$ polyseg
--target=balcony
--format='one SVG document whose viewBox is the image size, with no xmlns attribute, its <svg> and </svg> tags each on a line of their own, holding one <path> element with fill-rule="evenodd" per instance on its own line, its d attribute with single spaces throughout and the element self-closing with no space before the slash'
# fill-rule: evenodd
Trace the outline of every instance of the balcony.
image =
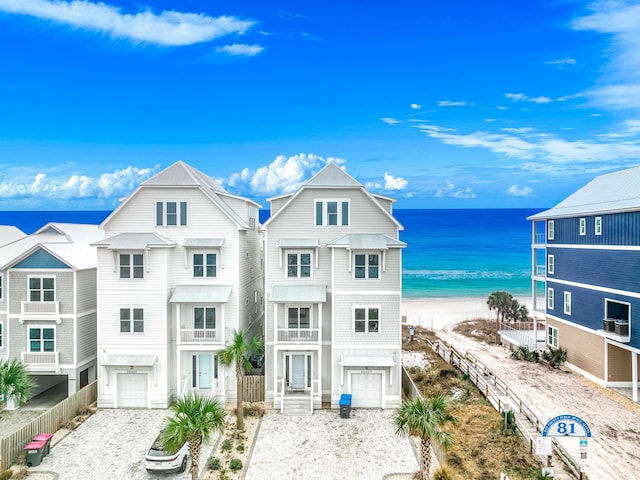
<svg viewBox="0 0 640 480">
<path fill-rule="evenodd" d="M 277 329 L 277 343 L 318 343 L 319 335 L 319 329 L 315 328 L 293 328 L 289 329 Z"/>
<path fill-rule="evenodd" d="M 28 301 L 21 301 L 21 315 L 30 316 L 38 316 L 59 315 L 60 311 L 59 312 L 60 302 L 58 301 L 34 302 Z"/>
<path fill-rule="evenodd" d="M 546 276 L 547 268 L 546 270 L 546 265 L 535 265 L 534 267 L 534 271 L 536 276 Z"/>
<path fill-rule="evenodd" d="M 180 340 L 182 344 L 220 344 L 222 336 L 222 329 L 191 329 L 181 328 L 180 333 Z"/>
<path fill-rule="evenodd" d="M 629 321 L 627 320 L 604 318 L 603 321 L 603 329 L 598 331 L 603 333 L 605 337 L 606 337 L 619 342 L 626 343 L 630 341 Z"/>
<path fill-rule="evenodd" d="M 545 244 L 546 242 L 546 233 L 542 232 L 543 233 L 535 233 L 534 238 L 535 245 L 536 244 Z"/>
<path fill-rule="evenodd" d="M 59 368 L 59 352 L 21 352 L 21 360 L 30 370 L 57 369 Z"/>
</svg>

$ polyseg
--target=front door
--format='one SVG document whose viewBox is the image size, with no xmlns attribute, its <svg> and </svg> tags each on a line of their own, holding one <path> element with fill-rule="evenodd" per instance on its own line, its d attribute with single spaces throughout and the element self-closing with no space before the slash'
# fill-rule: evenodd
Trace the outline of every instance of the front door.
<svg viewBox="0 0 640 480">
<path fill-rule="evenodd" d="M 305 359 L 306 355 L 302 354 L 292 354 L 291 357 L 292 366 L 291 379 L 291 386 L 293 389 L 300 390 L 305 388 Z"/>
<path fill-rule="evenodd" d="M 192 360 L 192 388 L 211 389 L 212 387 L 212 354 L 200 354 L 198 355 L 193 355 Z"/>
</svg>

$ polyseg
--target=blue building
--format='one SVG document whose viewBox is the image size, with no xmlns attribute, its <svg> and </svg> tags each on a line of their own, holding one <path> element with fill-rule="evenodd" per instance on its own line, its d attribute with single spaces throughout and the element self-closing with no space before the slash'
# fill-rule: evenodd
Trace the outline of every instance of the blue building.
<svg viewBox="0 0 640 480">
<path fill-rule="evenodd" d="M 546 345 L 552 348 L 562 347 L 568 350 L 568 367 L 605 387 L 631 387 L 634 401 L 638 402 L 638 354 L 640 350 L 640 166 L 624 170 L 599 176 L 552 208 L 529 217 L 532 222 L 532 281 L 534 317 L 546 320 Z"/>
</svg>

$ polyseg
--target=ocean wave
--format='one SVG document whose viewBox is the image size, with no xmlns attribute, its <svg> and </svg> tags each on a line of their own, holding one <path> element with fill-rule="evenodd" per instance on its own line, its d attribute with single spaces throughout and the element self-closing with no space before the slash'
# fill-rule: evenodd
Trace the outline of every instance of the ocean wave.
<svg viewBox="0 0 640 480">
<path fill-rule="evenodd" d="M 500 271 L 478 270 L 436 270 L 422 269 L 420 270 L 403 270 L 403 278 L 410 278 L 436 280 L 459 280 L 504 279 L 527 278 L 532 274 L 528 271 Z"/>
</svg>

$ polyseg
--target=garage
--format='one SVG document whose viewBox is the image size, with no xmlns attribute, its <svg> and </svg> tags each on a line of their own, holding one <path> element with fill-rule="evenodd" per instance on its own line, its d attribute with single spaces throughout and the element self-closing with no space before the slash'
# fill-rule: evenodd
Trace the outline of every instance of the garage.
<svg viewBox="0 0 640 480">
<path fill-rule="evenodd" d="M 352 372 L 350 373 L 352 400 L 352 407 L 359 408 L 383 408 L 382 397 L 382 389 L 383 377 L 382 372 L 366 371 Z"/>
<path fill-rule="evenodd" d="M 148 375 L 144 373 L 119 373 L 117 376 L 117 408 L 148 408 Z"/>
</svg>

